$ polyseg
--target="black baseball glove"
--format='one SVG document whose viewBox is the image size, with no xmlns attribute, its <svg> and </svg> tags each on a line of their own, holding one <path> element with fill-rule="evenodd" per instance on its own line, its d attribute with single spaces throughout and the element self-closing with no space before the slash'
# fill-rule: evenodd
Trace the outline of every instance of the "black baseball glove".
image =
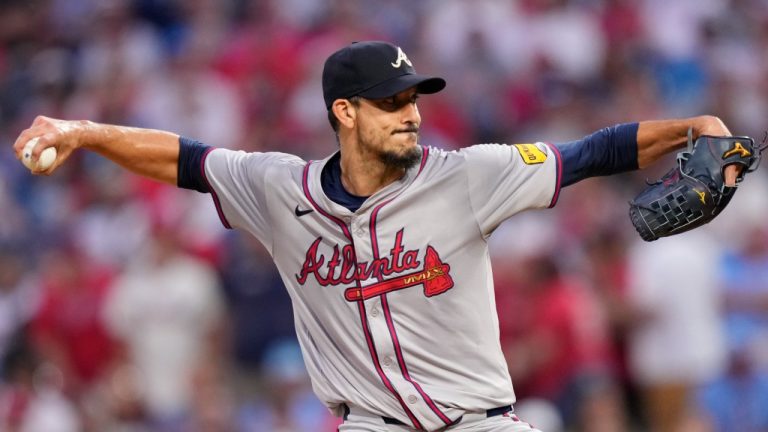
<svg viewBox="0 0 768 432">
<path fill-rule="evenodd" d="M 736 186 L 725 186 L 724 169 L 727 165 L 736 164 L 744 166 L 737 178 L 737 184 L 743 180 L 745 174 L 757 168 L 762 150 L 755 147 L 753 139 L 745 136 L 735 137 L 700 136 L 693 143 L 691 130 L 688 132 L 688 150 L 677 153 L 677 166 L 669 171 L 657 182 L 649 184 L 630 204 L 629 214 L 631 221 L 644 241 L 649 241 L 684 232 L 705 224 L 714 219 L 728 204 L 735 192 Z"/>
</svg>

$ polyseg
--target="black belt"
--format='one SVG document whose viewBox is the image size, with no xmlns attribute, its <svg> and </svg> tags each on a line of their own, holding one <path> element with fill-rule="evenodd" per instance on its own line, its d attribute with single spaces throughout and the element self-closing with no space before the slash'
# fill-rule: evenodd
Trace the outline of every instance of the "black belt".
<svg viewBox="0 0 768 432">
<path fill-rule="evenodd" d="M 505 414 L 513 410 L 512 405 L 508 405 L 490 409 L 486 411 L 486 417 L 492 417 Z M 381 417 L 385 424 L 408 426 L 408 425 L 394 418 L 383 416 Z M 344 414 L 343 419 L 346 420 L 349 413 L 349 409 L 345 404 L 344 409 Z M 451 425 L 458 424 L 461 420 L 463 416 L 461 416 L 451 423 Z"/>
</svg>

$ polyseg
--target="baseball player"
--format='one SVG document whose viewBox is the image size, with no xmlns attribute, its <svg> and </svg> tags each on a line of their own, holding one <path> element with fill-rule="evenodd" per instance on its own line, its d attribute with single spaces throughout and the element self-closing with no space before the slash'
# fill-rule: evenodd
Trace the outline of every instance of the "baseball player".
<svg viewBox="0 0 768 432">
<path fill-rule="evenodd" d="M 730 135 L 720 119 L 710 116 L 615 125 L 570 143 L 482 144 L 451 152 L 419 145 L 420 116 L 417 98 L 443 90 L 444 79 L 416 74 L 412 61 L 401 48 L 385 42 L 356 42 L 335 52 L 325 61 L 322 82 L 325 104 L 340 150 L 322 160 L 305 161 L 294 155 L 275 152 L 251 153 L 215 148 L 168 132 L 39 117 L 18 138 L 13 148 L 19 157 L 26 141 L 39 136 L 33 160 L 47 147 L 57 147 L 58 158 L 50 168 L 35 174 L 52 174 L 76 148 L 91 150 L 144 177 L 210 194 L 225 228 L 239 228 L 257 237 L 271 254 L 292 300 L 296 331 L 315 393 L 335 414 L 345 419 L 339 431 L 536 431 L 513 414 L 515 396 L 500 343 L 487 239 L 501 223 L 522 210 L 555 206 L 561 188 L 585 178 L 642 168 L 685 143 L 689 126 L 695 134 Z"/>
</svg>

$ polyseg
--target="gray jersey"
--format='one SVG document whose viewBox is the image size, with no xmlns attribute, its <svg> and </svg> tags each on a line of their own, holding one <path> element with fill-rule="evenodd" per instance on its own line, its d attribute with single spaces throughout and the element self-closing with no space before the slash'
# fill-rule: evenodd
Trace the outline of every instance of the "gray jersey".
<svg viewBox="0 0 768 432">
<path fill-rule="evenodd" d="M 522 210 L 555 205 L 559 189 L 560 161 L 555 149 L 543 143 L 512 145 L 478 145 L 452 152 L 424 147 L 421 163 L 400 179 L 374 194 L 354 213 L 330 200 L 321 189 L 321 171 L 327 160 L 307 162 L 295 156 L 279 153 L 247 153 L 216 148 L 206 157 L 204 171 L 225 226 L 244 229 L 257 237 L 270 252 L 292 299 L 296 329 L 315 394 L 339 416 L 344 403 L 430 431 L 444 427 L 465 412 L 480 412 L 516 401 L 500 343 L 487 238 L 504 219 Z"/>
</svg>

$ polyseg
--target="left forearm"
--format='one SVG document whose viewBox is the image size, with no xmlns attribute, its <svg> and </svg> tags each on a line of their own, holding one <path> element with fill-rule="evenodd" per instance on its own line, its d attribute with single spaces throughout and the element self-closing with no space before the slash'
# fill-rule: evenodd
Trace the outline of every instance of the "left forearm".
<svg viewBox="0 0 768 432">
<path fill-rule="evenodd" d="M 720 119 L 714 116 L 699 116 L 684 119 L 664 120 L 656 120 L 622 124 L 602 129 L 579 140 L 556 145 L 562 159 L 562 173 L 561 186 L 564 187 L 590 177 L 608 175 L 645 168 L 666 154 L 678 150 L 686 145 L 688 129 L 692 128 L 694 139 L 701 135 L 724 136 L 731 135 Z"/>
<path fill-rule="evenodd" d="M 693 128 L 693 138 L 703 135 L 730 136 L 730 132 L 718 117 L 706 115 L 682 119 L 644 121 L 639 123 L 637 134 L 638 167 L 642 169 L 650 165 L 664 155 L 685 146 L 687 139 L 688 128 Z"/>
</svg>

